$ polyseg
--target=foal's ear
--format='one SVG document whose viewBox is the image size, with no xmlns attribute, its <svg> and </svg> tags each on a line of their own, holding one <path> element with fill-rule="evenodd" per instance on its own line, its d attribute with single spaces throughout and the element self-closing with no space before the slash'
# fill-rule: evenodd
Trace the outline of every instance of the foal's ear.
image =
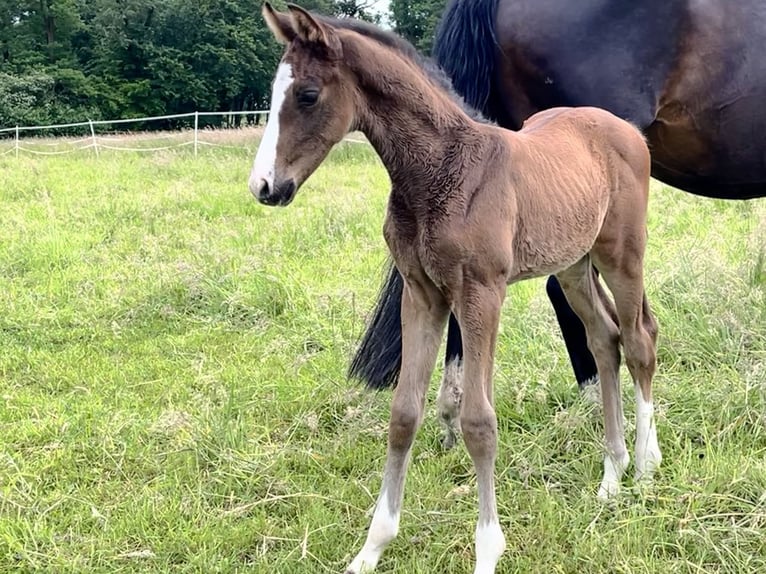
<svg viewBox="0 0 766 574">
<path fill-rule="evenodd" d="M 272 32 L 279 43 L 286 44 L 290 43 L 296 36 L 290 16 L 285 13 L 276 12 L 269 2 L 265 2 L 262 8 L 262 14 L 269 28 Z"/>
<path fill-rule="evenodd" d="M 306 10 L 296 5 L 288 3 L 287 5 L 293 24 L 293 28 L 298 37 L 304 41 L 313 44 L 318 45 L 327 50 L 327 55 L 333 59 L 340 58 L 342 54 L 341 44 L 335 32 L 331 27 L 324 24 L 315 18 Z"/>
</svg>

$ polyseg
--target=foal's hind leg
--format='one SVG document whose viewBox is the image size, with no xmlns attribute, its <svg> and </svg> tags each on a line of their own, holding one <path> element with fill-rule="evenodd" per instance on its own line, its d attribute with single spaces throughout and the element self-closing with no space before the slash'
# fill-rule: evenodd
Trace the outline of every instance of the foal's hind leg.
<svg viewBox="0 0 766 574">
<path fill-rule="evenodd" d="M 629 457 L 624 436 L 623 412 L 619 379 L 620 354 L 619 345 L 619 328 L 615 318 L 615 312 L 598 282 L 590 263 L 590 257 L 586 257 L 557 276 L 570 304 L 585 325 L 588 346 L 596 361 L 601 384 L 604 418 L 606 453 L 604 460 L 604 474 L 598 493 L 599 498 L 608 498 L 618 493 L 622 476 L 629 463 Z"/>
<path fill-rule="evenodd" d="M 475 536 L 476 552 L 476 562 L 474 574 L 492 574 L 505 548 L 505 539 L 498 519 L 494 480 L 494 473 L 497 445 L 497 420 L 493 405 L 492 368 L 501 308 L 505 292 L 505 285 L 489 286 L 470 281 L 465 281 L 457 310 L 465 345 L 464 364 L 464 392 L 460 420 L 464 442 L 475 466 L 478 489 L 479 513 Z"/>
<path fill-rule="evenodd" d="M 445 358 L 444 372 L 437 399 L 438 419 L 443 428 L 442 443 L 443 447 L 448 450 L 454 446 L 460 433 L 459 417 L 463 393 L 463 356 L 462 337 L 457 319 L 451 313 L 449 322 Z"/>
<path fill-rule="evenodd" d="M 654 473 L 661 463 L 662 457 L 657 438 L 652 391 L 652 381 L 656 366 L 656 345 L 658 329 L 657 324 L 644 294 L 642 305 L 642 317 L 638 331 L 643 332 L 635 341 L 630 343 L 630 351 L 626 345 L 625 352 L 626 362 L 635 382 L 636 404 L 636 480 L 651 479 Z"/>
<path fill-rule="evenodd" d="M 587 339 L 583 323 L 571 307 L 567 300 L 555 275 L 549 277 L 546 283 L 546 292 L 553 307 L 570 360 L 579 389 L 593 395 L 598 396 L 590 389 L 594 388 L 598 390 L 599 381 L 596 363 L 587 345 Z"/>
<path fill-rule="evenodd" d="M 421 283 L 410 278 L 406 282 L 402 297 L 402 365 L 398 383 L 393 396 L 389 426 L 387 455 L 381 489 L 365 544 L 348 568 L 345 574 L 359 574 L 373 571 L 385 548 L 397 535 L 407 467 L 414 436 L 422 421 L 426 392 L 433 369 L 448 313 L 448 308 L 442 297 L 426 279 Z"/>
<path fill-rule="evenodd" d="M 619 260 L 600 263 L 603 276 L 614 296 L 621 332 L 621 336 L 626 362 L 634 382 L 636 401 L 636 434 L 635 453 L 636 479 L 650 478 L 661 462 L 662 457 L 657 439 L 652 392 L 652 381 L 656 368 L 656 346 L 658 327 L 650 308 L 644 292 L 641 254 L 625 253 Z"/>
</svg>

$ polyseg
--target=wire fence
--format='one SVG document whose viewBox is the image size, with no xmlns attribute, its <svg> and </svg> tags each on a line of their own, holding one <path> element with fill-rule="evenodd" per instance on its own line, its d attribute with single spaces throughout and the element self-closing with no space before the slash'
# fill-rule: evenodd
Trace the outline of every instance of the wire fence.
<svg viewBox="0 0 766 574">
<path fill-rule="evenodd" d="M 62 124 L 30 126 L 20 126 L 0 129 L 0 156 L 13 155 L 17 158 L 23 154 L 54 156 L 91 150 L 97 157 L 101 150 L 143 152 L 161 151 L 182 148 L 192 148 L 195 157 L 202 146 L 243 149 L 242 145 L 228 145 L 225 138 L 215 137 L 216 133 L 230 130 L 213 129 L 208 125 L 201 125 L 200 119 L 215 116 L 224 118 L 224 123 L 230 125 L 242 125 L 241 116 L 248 116 L 244 125 L 249 126 L 265 123 L 269 112 L 265 110 L 214 112 L 197 112 L 150 117 L 144 117 L 110 120 L 92 120 Z M 158 123 L 179 126 L 171 131 L 147 131 L 149 125 Z"/>
<path fill-rule="evenodd" d="M 156 152 L 175 149 L 190 148 L 196 157 L 202 147 L 227 148 L 253 151 L 253 145 L 257 140 L 260 128 L 268 119 L 269 110 L 255 110 L 251 111 L 202 112 L 111 120 L 92 120 L 62 124 L 33 126 L 19 126 L 0 129 L 0 157 L 13 155 L 17 158 L 24 154 L 43 156 L 55 156 L 91 150 L 98 157 L 102 150 L 134 152 Z M 352 143 L 367 143 L 361 134 L 353 134 L 343 140 Z M 151 124 L 160 122 L 164 130 L 150 129 Z M 223 121 L 211 122 L 205 118 L 222 117 Z M 221 124 L 238 129 L 222 129 Z"/>
</svg>

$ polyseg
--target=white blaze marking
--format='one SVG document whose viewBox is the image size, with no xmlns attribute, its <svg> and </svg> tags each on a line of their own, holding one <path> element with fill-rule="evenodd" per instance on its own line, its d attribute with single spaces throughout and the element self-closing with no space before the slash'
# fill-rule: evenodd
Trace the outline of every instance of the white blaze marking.
<svg viewBox="0 0 766 574">
<path fill-rule="evenodd" d="M 255 158 L 249 181 L 250 192 L 256 195 L 261 186 L 263 180 L 273 189 L 275 173 L 276 152 L 280 129 L 279 116 L 286 94 L 293 81 L 292 68 L 290 64 L 282 63 L 278 67 L 272 90 L 272 99 L 267 124 Z"/>
<path fill-rule="evenodd" d="M 635 387 L 636 399 L 636 479 L 649 478 L 660 465 L 662 458 L 657 439 L 653 402 L 644 400 L 639 384 Z"/>
<path fill-rule="evenodd" d="M 359 553 L 348 568 L 347 572 L 357 574 L 372 572 L 377 564 L 385 548 L 396 536 L 398 532 L 400 518 L 399 513 L 392 514 L 387 493 L 384 489 L 376 507 L 365 544 Z"/>
</svg>

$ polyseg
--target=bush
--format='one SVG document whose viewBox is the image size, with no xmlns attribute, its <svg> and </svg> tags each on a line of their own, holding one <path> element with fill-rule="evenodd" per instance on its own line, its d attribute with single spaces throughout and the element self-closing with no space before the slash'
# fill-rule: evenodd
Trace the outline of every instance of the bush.
<svg viewBox="0 0 766 574">
<path fill-rule="evenodd" d="M 34 125 L 47 122 L 50 117 L 50 109 L 53 96 L 54 80 L 50 75 L 42 72 L 31 72 L 21 76 L 17 76 L 4 73 L 0 73 L 0 124 L 4 127 L 12 127 L 18 125 Z"/>
</svg>

